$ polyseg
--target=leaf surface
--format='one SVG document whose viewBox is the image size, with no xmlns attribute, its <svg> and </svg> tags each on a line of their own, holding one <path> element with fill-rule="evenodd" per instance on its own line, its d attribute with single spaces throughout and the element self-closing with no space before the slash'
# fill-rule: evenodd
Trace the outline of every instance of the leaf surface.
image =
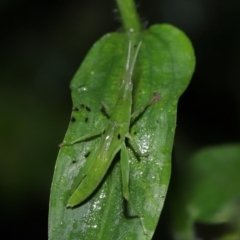
<svg viewBox="0 0 240 240">
<path fill-rule="evenodd" d="M 128 239 L 151 239 L 158 222 L 165 198 L 169 182 L 171 167 L 171 155 L 176 122 L 177 103 L 180 96 L 187 86 L 191 78 L 195 64 L 195 59 L 191 43 L 183 32 L 168 24 L 154 25 L 140 34 L 132 34 L 130 37 L 134 45 L 142 41 L 133 76 L 133 112 L 149 102 L 154 92 L 161 93 L 161 101 L 149 107 L 133 124 L 129 130 L 143 153 L 148 153 L 148 157 L 137 157 L 129 148 L 130 162 L 130 198 L 143 216 L 143 222 L 149 234 L 144 235 L 140 220 L 135 213 L 124 200 L 122 194 L 122 186 L 119 159 L 119 153 L 115 158 L 106 176 L 97 189 L 86 202 L 73 209 L 67 209 L 66 204 L 72 193 L 82 167 L 87 160 L 87 155 L 97 147 L 100 138 L 96 137 L 90 140 L 61 148 L 57 159 L 51 191 L 49 222 L 49 239 L 79 239 L 83 240 L 96 239 L 102 240 L 109 239 L 123 240 Z M 101 101 L 105 102 L 111 110 L 115 105 L 118 95 L 118 91 L 125 69 L 129 36 L 123 33 L 112 33 L 106 35 L 93 45 L 71 82 L 73 109 L 71 120 L 64 141 L 69 142 L 89 133 L 99 134 L 107 124 L 108 120 L 102 110 Z"/>
</svg>

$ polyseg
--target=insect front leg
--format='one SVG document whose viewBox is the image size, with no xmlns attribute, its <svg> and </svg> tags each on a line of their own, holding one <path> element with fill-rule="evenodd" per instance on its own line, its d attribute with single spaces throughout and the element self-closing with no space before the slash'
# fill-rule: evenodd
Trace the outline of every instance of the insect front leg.
<svg viewBox="0 0 240 240">
<path fill-rule="evenodd" d="M 145 234 L 147 235 L 147 231 L 144 225 L 143 220 L 142 214 L 138 210 L 131 201 L 129 197 L 130 196 L 129 191 L 129 157 L 127 149 L 125 143 L 123 143 L 121 149 L 121 167 L 122 179 L 123 195 L 126 200 L 129 204 L 134 210 L 139 218 L 141 222 L 144 233 Z"/>
<path fill-rule="evenodd" d="M 107 104 L 103 101 L 101 101 L 102 106 L 104 111 L 107 115 L 108 119 L 111 113 L 109 108 Z"/>
<path fill-rule="evenodd" d="M 137 118 L 151 105 L 156 103 L 161 100 L 161 95 L 159 93 L 155 92 L 154 94 L 153 92 L 153 95 L 150 101 L 151 102 L 149 102 L 141 107 L 141 108 L 132 113 L 131 118 L 131 123 L 133 123 L 136 119 Z"/>
</svg>

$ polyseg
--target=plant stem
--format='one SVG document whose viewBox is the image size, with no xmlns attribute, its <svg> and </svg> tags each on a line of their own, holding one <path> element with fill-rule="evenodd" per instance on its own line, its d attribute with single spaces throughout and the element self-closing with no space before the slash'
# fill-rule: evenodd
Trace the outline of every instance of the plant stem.
<svg viewBox="0 0 240 240">
<path fill-rule="evenodd" d="M 141 30 L 141 26 L 140 22 L 136 9 L 135 5 L 134 0 L 116 0 L 119 11 L 121 18 L 123 27 L 125 31 L 130 32 L 138 32 Z"/>
</svg>

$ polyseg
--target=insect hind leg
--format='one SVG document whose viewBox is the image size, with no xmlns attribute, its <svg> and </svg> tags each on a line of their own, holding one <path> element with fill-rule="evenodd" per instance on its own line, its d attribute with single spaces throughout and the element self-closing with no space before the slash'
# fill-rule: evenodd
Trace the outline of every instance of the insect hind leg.
<svg viewBox="0 0 240 240">
<path fill-rule="evenodd" d="M 131 207 L 135 212 L 139 218 L 140 219 L 144 234 L 148 235 L 147 234 L 147 231 L 144 225 L 143 220 L 143 216 L 141 212 L 137 209 L 130 199 L 129 188 L 129 158 L 127 150 L 125 143 L 123 143 L 121 150 L 121 167 L 122 179 L 123 195 L 124 197 Z"/>
</svg>

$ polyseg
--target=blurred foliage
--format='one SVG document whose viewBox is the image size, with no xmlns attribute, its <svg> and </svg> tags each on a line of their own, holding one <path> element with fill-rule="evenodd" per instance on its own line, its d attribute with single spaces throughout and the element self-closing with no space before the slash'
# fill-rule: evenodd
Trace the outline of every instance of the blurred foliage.
<svg viewBox="0 0 240 240">
<path fill-rule="evenodd" d="M 0 94 L 1 104 L 0 111 L 1 133 L 0 137 L 1 145 L 0 189 L 2 194 L 1 201 L 1 218 L 2 230 L 0 235 L 1 239 L 23 238 L 28 239 L 47 239 L 47 232 L 48 200 L 54 165 L 58 150 L 57 144 L 62 141 L 69 121 L 71 106 L 69 86 L 69 82 L 86 53 L 93 43 L 105 33 L 117 30 L 120 25 L 113 1 L 105 0 L 80 1 L 74 0 L 66 1 L 6 0 L 0 2 L 1 35 L 0 74 Z M 240 19 L 240 2 L 233 0 L 226 1 L 174 0 L 153 0 L 145 1 L 138 1 L 143 24 L 150 25 L 157 23 L 167 22 L 176 26 L 183 30 L 193 42 L 197 61 L 197 67 L 190 86 L 180 100 L 178 111 L 178 120 L 173 165 L 187 159 L 189 154 L 200 148 L 208 145 L 239 141 L 240 131 L 239 119 L 240 115 L 240 73 L 238 69 L 240 64 L 240 37 L 239 33 Z M 166 232 L 164 239 L 170 239 L 166 231 L 169 226 L 167 207 L 159 223 L 159 231 L 155 235 L 156 240 Z"/>
<path fill-rule="evenodd" d="M 172 187 L 169 192 L 169 200 L 170 204 L 169 209 L 171 217 L 171 222 L 175 237 L 179 240 L 190 240 L 194 239 L 199 231 L 201 236 L 204 240 L 208 235 L 215 239 L 238 240 L 240 236 L 240 176 L 239 172 L 240 166 L 240 144 L 228 144 L 204 148 L 196 153 L 184 162 L 175 166 L 175 170 L 172 177 Z M 209 234 L 206 229 L 207 225 L 209 228 Z M 211 226 L 214 226 L 211 231 Z"/>
</svg>

